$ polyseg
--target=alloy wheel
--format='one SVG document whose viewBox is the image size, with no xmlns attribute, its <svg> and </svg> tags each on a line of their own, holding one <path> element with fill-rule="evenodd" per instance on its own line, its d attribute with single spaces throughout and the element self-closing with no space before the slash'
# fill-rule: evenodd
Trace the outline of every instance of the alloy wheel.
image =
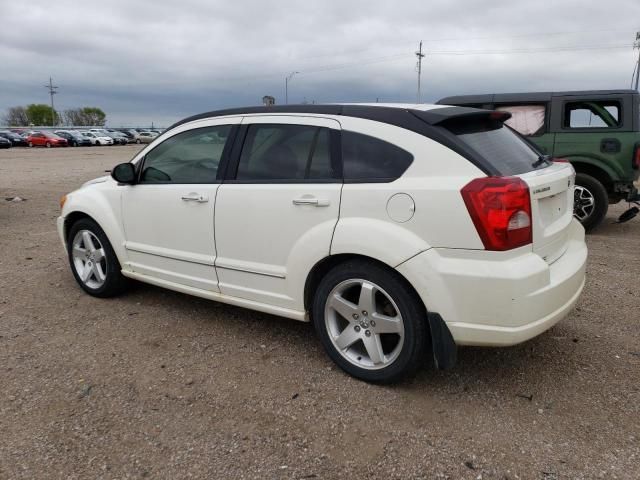
<svg viewBox="0 0 640 480">
<path fill-rule="evenodd" d="M 591 192 L 583 186 L 575 185 L 574 194 L 574 215 L 579 221 L 583 222 L 592 215 L 595 208 L 595 198 Z"/>
<path fill-rule="evenodd" d="M 107 266 L 105 252 L 104 248 L 95 234 L 89 230 L 79 230 L 75 236 L 72 245 L 72 254 L 73 264 L 76 272 L 81 281 L 88 287 L 92 289 L 97 289 L 101 287 L 106 280 L 107 272 Z"/>
<path fill-rule="evenodd" d="M 398 307 L 389 294 L 379 286 L 370 281 L 362 279 L 349 279 L 338 284 L 329 294 L 325 306 L 325 326 L 332 343 L 341 356 L 357 367 L 370 370 L 377 370 L 387 367 L 397 359 L 402 349 L 404 341 L 404 322 Z"/>
</svg>

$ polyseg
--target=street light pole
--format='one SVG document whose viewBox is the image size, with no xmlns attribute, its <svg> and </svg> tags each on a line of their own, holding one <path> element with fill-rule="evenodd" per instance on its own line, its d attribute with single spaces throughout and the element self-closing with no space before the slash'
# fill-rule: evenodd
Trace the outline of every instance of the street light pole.
<svg viewBox="0 0 640 480">
<path fill-rule="evenodd" d="M 296 71 L 292 71 L 285 79 L 285 104 L 288 104 L 288 84 L 289 82 L 295 74 L 299 74 L 301 72 Z"/>
</svg>

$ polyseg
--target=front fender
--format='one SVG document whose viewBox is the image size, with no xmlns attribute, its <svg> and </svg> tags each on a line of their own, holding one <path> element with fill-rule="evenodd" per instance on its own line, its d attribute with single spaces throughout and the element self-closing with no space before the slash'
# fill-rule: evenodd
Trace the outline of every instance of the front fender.
<svg viewBox="0 0 640 480">
<path fill-rule="evenodd" d="M 383 262 L 394 268 L 408 259 L 431 247 L 427 243 L 413 232 L 399 224 L 377 219 L 358 217 L 351 217 L 338 220 L 331 246 L 331 255 L 342 254 L 356 254 L 368 256 Z"/>
<path fill-rule="evenodd" d="M 120 219 L 120 192 L 117 188 L 111 188 L 110 182 L 89 185 L 67 195 L 67 199 L 61 214 L 64 223 L 60 233 L 65 244 L 69 226 L 67 220 L 73 213 L 80 213 L 88 216 L 98 223 L 105 233 L 115 252 L 121 265 L 125 264 L 127 257 L 124 245 L 125 241 Z"/>
</svg>

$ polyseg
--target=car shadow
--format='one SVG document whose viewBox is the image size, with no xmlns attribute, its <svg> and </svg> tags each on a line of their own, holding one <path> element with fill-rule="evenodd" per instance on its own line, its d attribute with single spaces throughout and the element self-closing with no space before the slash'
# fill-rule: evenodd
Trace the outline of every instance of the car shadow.
<svg viewBox="0 0 640 480">
<path fill-rule="evenodd" d="M 526 397 L 528 388 L 539 383 L 547 383 L 554 378 L 570 378 L 576 369 L 575 354 L 581 347 L 570 326 L 559 325 L 529 341 L 512 347 L 458 347 L 458 361 L 452 369 L 445 371 L 437 370 L 429 353 L 415 376 L 397 383 L 393 388 L 419 392 L 435 389 L 450 393 L 457 393 L 469 390 L 498 392 L 507 391 Z M 121 298 L 144 305 L 149 302 L 168 308 L 183 321 L 192 322 L 202 333 L 222 324 L 223 331 L 242 344 L 261 344 L 286 345 L 288 355 L 305 357 L 306 363 L 305 369 L 325 369 L 334 365 L 324 351 L 310 323 L 300 322 L 243 308 L 212 301 L 136 282 L 128 295 Z M 335 367 L 334 376 L 343 377 L 348 375 Z"/>
</svg>

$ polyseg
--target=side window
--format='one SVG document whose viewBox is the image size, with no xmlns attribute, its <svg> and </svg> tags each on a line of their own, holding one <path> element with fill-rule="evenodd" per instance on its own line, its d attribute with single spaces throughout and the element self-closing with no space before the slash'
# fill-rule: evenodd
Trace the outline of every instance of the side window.
<svg viewBox="0 0 640 480">
<path fill-rule="evenodd" d="M 237 180 L 252 180 L 256 181 L 279 180 L 293 181 L 298 180 L 325 180 L 334 178 L 330 154 L 330 137 L 328 128 L 312 126 L 284 124 L 255 124 L 249 126 L 241 154 L 236 177 Z"/>
<path fill-rule="evenodd" d="M 535 105 L 503 105 L 497 106 L 496 110 L 501 111 L 505 111 L 511 113 L 512 117 L 505 122 L 508 126 L 512 128 L 522 135 L 526 136 L 541 135 L 544 131 L 546 106 L 543 104 L 537 104 Z"/>
<path fill-rule="evenodd" d="M 621 109 L 619 101 L 581 101 L 577 102 L 565 102 L 563 124 L 563 128 L 618 128 L 621 124 Z"/>
<path fill-rule="evenodd" d="M 345 180 L 370 181 L 392 181 L 400 177 L 412 163 L 413 157 L 410 153 L 392 144 L 374 137 L 349 131 L 342 131 L 342 153 L 344 176 Z"/>
<path fill-rule="evenodd" d="M 218 168 L 223 152 L 227 138 L 231 130 L 230 125 L 194 129 L 177 134 L 167 139 L 148 153 L 145 157 L 140 179 L 140 183 L 212 183 L 216 181 Z"/>
</svg>

